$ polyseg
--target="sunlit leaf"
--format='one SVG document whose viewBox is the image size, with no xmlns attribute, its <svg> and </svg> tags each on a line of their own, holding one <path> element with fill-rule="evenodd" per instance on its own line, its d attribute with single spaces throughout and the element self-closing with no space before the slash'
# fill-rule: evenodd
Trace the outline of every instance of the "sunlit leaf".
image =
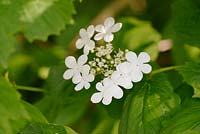
<svg viewBox="0 0 200 134">
<path fill-rule="evenodd" d="M 42 0 L 38 1 L 32 0 L 26 1 L 28 0 L 18 0 L 17 2 L 13 0 L 1 0 L 0 3 L 0 25 L 1 23 L 0 30 L 0 65 L 5 67 L 6 65 L 7 60 L 9 56 L 15 49 L 15 39 L 14 35 L 19 32 L 22 32 L 29 41 L 32 41 L 36 39 L 45 40 L 46 40 L 49 35 L 52 35 L 59 34 L 61 30 L 65 29 L 65 25 L 71 23 L 72 18 L 71 17 L 75 12 L 73 5 L 72 0 Z"/>
</svg>

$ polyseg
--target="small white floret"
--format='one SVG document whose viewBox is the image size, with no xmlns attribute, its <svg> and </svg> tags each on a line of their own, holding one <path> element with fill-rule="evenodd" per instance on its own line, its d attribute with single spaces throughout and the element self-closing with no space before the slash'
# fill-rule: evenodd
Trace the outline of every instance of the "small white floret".
<svg viewBox="0 0 200 134">
<path fill-rule="evenodd" d="M 82 28 L 79 33 L 81 38 L 76 41 L 76 48 L 78 49 L 80 49 L 85 48 L 83 49 L 84 53 L 84 54 L 88 55 L 89 53 L 89 51 L 93 50 L 95 47 L 95 42 L 92 40 L 91 39 L 94 34 L 94 27 L 95 26 L 91 25 L 87 28 L 87 30 Z"/>
<path fill-rule="evenodd" d="M 82 73 L 86 73 L 87 74 L 89 72 L 90 68 L 90 66 L 86 64 L 84 63 L 86 63 L 88 58 L 87 57 L 86 55 L 81 55 L 78 59 L 78 61 L 76 61 L 75 57 L 71 56 L 66 57 L 65 61 L 65 65 L 69 68 L 64 72 L 63 77 L 63 78 L 67 80 L 72 78 L 72 82 L 75 84 L 79 83 L 81 80 L 81 75 Z"/>
<path fill-rule="evenodd" d="M 101 100 L 104 105 L 109 105 L 111 103 L 112 99 L 112 97 L 118 99 L 122 98 L 123 96 L 123 92 L 121 88 L 117 85 L 109 78 L 105 78 L 102 83 L 100 82 L 99 81 L 96 85 L 96 88 L 99 92 L 93 94 L 91 98 L 91 101 L 94 103 L 99 103 Z"/>
<path fill-rule="evenodd" d="M 96 26 L 95 29 L 95 30 L 99 33 L 95 35 L 94 39 L 98 41 L 99 40 L 104 39 L 105 42 L 111 42 L 114 38 L 114 37 L 113 33 L 117 32 L 121 29 L 122 25 L 122 23 L 116 23 L 115 25 L 115 21 L 114 18 L 110 17 L 108 18 L 104 21 L 104 25 L 101 24 Z"/>
</svg>

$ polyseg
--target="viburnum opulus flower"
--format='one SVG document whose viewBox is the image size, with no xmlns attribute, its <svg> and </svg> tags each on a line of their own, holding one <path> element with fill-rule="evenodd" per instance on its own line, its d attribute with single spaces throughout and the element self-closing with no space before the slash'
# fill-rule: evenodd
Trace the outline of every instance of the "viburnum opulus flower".
<svg viewBox="0 0 200 134">
<path fill-rule="evenodd" d="M 94 49 L 95 45 L 95 43 L 91 38 L 94 34 L 94 27 L 95 26 L 91 25 L 87 28 L 87 30 L 83 28 L 80 30 L 79 35 L 82 37 L 76 41 L 76 45 L 77 49 L 85 48 L 83 50 L 84 54 L 87 54 L 85 55 L 89 54 L 89 51 Z"/>
<path fill-rule="evenodd" d="M 65 61 L 65 65 L 69 68 L 64 72 L 63 77 L 63 78 L 67 80 L 72 78 L 72 82 L 76 84 L 80 82 L 81 80 L 81 75 L 82 73 L 86 73 L 89 72 L 90 68 L 90 66 L 86 64 L 84 63 L 86 63 L 88 58 L 87 57 L 86 55 L 81 55 L 78 59 L 77 63 L 76 60 L 73 56 L 70 56 L 66 57 Z"/>
<path fill-rule="evenodd" d="M 143 52 L 140 53 L 138 57 L 137 57 L 136 53 L 132 52 L 127 52 L 125 56 L 127 61 L 123 63 L 118 66 L 119 70 L 121 70 L 121 72 L 126 74 L 130 76 L 133 82 L 138 82 L 142 80 L 143 74 L 143 73 L 147 74 L 151 72 L 152 68 L 149 64 L 145 64 L 150 61 L 150 57 L 147 53 Z"/>
<path fill-rule="evenodd" d="M 82 73 L 82 76 L 80 82 L 76 83 L 78 85 L 75 86 L 75 90 L 78 91 L 84 88 L 87 89 L 91 88 L 90 87 L 90 82 L 94 81 L 94 75 L 93 74 L 89 74 L 89 69 L 88 72 Z"/>
<path fill-rule="evenodd" d="M 116 23 L 115 25 L 115 20 L 111 17 L 107 18 L 104 22 L 104 25 L 101 24 L 96 26 L 95 29 L 98 33 L 99 31 L 99 33 L 95 35 L 94 39 L 97 40 L 105 39 L 103 40 L 106 42 L 111 42 L 114 38 L 114 37 L 113 33 L 117 32 L 121 29 L 122 25 L 122 23 Z"/>
<path fill-rule="evenodd" d="M 94 103 L 98 103 L 102 101 L 103 105 L 108 105 L 112 102 L 112 98 L 119 99 L 123 97 L 123 89 L 131 89 L 134 87 L 134 83 L 141 81 L 143 77 L 143 73 L 147 74 L 151 72 L 152 68 L 148 63 L 150 60 L 150 56 L 145 52 L 141 52 L 137 57 L 137 54 L 131 51 L 127 50 L 114 50 L 111 42 L 114 38 L 113 34 L 121 29 L 122 25 L 121 23 L 116 23 L 115 25 L 115 21 L 111 16 L 104 21 L 104 24 L 100 24 L 96 26 L 91 25 L 86 29 L 81 29 L 79 33 L 80 37 L 76 42 L 76 49 L 83 49 L 83 55 L 80 56 L 77 61 L 73 56 L 69 56 L 65 58 L 65 63 L 68 69 L 64 72 L 63 77 L 67 80 L 72 78 L 72 82 L 76 85 L 74 90 L 79 91 L 84 88 L 89 89 L 94 80 L 96 84 L 97 93 L 96 91 L 91 97 L 91 101 Z M 103 39 L 105 45 L 98 46 L 94 44 L 99 44 L 98 41 Z M 99 76 L 103 78 L 101 81 L 95 81 L 95 77 Z"/>
<path fill-rule="evenodd" d="M 109 78 L 105 78 L 102 83 L 100 82 L 99 81 L 96 85 L 96 88 L 99 92 L 93 94 L 91 98 L 91 101 L 94 103 L 99 103 L 101 100 L 103 104 L 108 105 L 111 103 L 113 97 L 117 99 L 118 99 L 122 98 L 123 94 L 123 92 L 121 88 L 111 79 Z"/>
</svg>

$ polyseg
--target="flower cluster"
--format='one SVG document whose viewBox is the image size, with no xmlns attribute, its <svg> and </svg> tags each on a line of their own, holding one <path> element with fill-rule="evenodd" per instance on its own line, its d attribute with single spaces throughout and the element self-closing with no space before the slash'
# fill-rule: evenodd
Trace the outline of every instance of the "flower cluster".
<svg viewBox="0 0 200 134">
<path fill-rule="evenodd" d="M 152 68 L 149 64 L 147 64 L 150 60 L 150 56 L 146 52 L 142 52 L 137 56 L 134 52 L 127 50 L 121 51 L 123 50 L 114 50 L 111 42 L 114 38 L 113 33 L 117 32 L 122 28 L 122 23 L 116 23 L 115 25 L 115 21 L 111 16 L 105 20 L 103 26 L 102 24 L 95 26 L 91 25 L 86 29 L 81 29 L 79 33 L 80 37 L 76 42 L 76 49 L 83 49 L 83 55 L 80 56 L 76 62 L 75 57 L 71 56 L 66 57 L 65 62 L 68 69 L 63 73 L 63 78 L 67 80 L 72 78 L 72 82 L 76 85 L 74 90 L 79 91 L 84 88 L 89 90 L 90 86 L 90 83 L 94 81 L 97 75 L 103 76 L 103 80 L 96 83 L 97 92 L 91 96 L 91 100 L 93 103 L 97 103 L 101 102 L 105 105 L 109 105 L 113 98 L 119 99 L 123 97 L 123 92 L 122 88 L 127 89 L 131 89 L 134 83 L 141 81 L 143 77 L 143 74 L 147 74 L 151 72 Z M 100 45 L 103 41 L 105 45 Z M 91 59 L 88 58 L 90 54 Z"/>
</svg>

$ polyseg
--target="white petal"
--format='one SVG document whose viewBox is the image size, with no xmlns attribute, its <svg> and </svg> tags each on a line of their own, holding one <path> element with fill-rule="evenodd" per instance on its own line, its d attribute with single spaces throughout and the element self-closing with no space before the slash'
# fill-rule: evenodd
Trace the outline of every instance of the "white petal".
<svg viewBox="0 0 200 134">
<path fill-rule="evenodd" d="M 94 34 L 94 26 L 92 25 L 90 25 L 87 29 L 88 36 L 91 38 Z"/>
<path fill-rule="evenodd" d="M 101 82 L 98 82 L 96 85 L 96 89 L 99 91 L 103 91 L 103 86 Z"/>
<path fill-rule="evenodd" d="M 88 46 L 85 46 L 83 50 L 84 55 L 88 55 L 90 50 Z"/>
<path fill-rule="evenodd" d="M 85 44 L 83 39 L 78 39 L 76 42 L 76 47 L 77 49 L 81 49 L 84 45 Z"/>
<path fill-rule="evenodd" d="M 133 82 L 138 82 L 142 80 L 143 76 L 142 72 L 138 69 L 134 70 L 131 74 L 131 77 Z"/>
<path fill-rule="evenodd" d="M 123 92 L 121 88 L 117 86 L 116 85 L 115 89 L 112 90 L 114 90 L 113 95 L 114 98 L 119 99 L 123 97 Z"/>
<path fill-rule="evenodd" d="M 96 41 L 100 40 L 104 37 L 104 33 L 99 33 L 97 34 L 96 34 L 94 38 Z"/>
<path fill-rule="evenodd" d="M 138 61 L 142 63 L 145 63 L 150 61 L 150 57 L 148 53 L 144 52 L 141 52 L 138 57 Z"/>
<path fill-rule="evenodd" d="M 78 63 L 79 65 L 83 65 L 87 62 L 88 58 L 87 55 L 81 55 L 78 59 Z"/>
<path fill-rule="evenodd" d="M 141 69 L 143 73 L 147 74 L 151 72 L 152 71 L 152 67 L 148 64 L 144 64 L 140 66 Z"/>
<path fill-rule="evenodd" d="M 79 83 L 82 79 L 81 75 L 79 74 L 81 73 L 78 73 L 74 75 L 72 79 L 72 82 L 75 84 Z"/>
<path fill-rule="evenodd" d="M 112 96 L 109 96 L 105 98 L 104 96 L 102 103 L 105 105 L 109 105 L 110 104 L 112 100 Z"/>
<path fill-rule="evenodd" d="M 110 17 L 108 18 L 104 21 L 105 28 L 108 28 L 112 26 L 112 24 L 113 26 L 115 22 L 114 18 Z"/>
<path fill-rule="evenodd" d="M 90 50 L 94 49 L 95 45 L 95 42 L 93 40 L 89 40 L 89 42 L 88 40 L 86 45 L 88 46 L 89 50 Z"/>
<path fill-rule="evenodd" d="M 83 89 L 84 85 L 83 86 L 83 82 L 81 82 L 75 86 L 75 90 L 77 91 L 81 91 L 79 90 Z"/>
<path fill-rule="evenodd" d="M 128 61 L 133 63 L 137 62 L 137 57 L 136 53 L 132 52 L 128 52 L 128 54 L 127 52 L 125 56 Z"/>
<path fill-rule="evenodd" d="M 76 60 L 73 56 L 70 56 L 66 57 L 65 61 L 65 65 L 69 68 L 74 68 L 75 65 L 76 67 Z"/>
<path fill-rule="evenodd" d="M 83 65 L 81 69 L 81 73 L 84 74 L 89 74 L 90 66 L 88 65 Z"/>
<path fill-rule="evenodd" d="M 90 82 L 94 81 L 94 75 L 90 74 L 89 74 L 87 78 L 87 81 Z"/>
<path fill-rule="evenodd" d="M 111 29 L 111 32 L 117 32 L 121 29 L 122 25 L 122 23 L 118 23 L 114 25 L 113 25 Z"/>
<path fill-rule="evenodd" d="M 117 66 L 117 70 L 121 72 L 122 73 L 129 73 L 131 70 L 131 64 L 127 62 L 124 62 L 122 63 Z"/>
<path fill-rule="evenodd" d="M 83 28 L 79 30 L 81 31 L 79 33 L 82 38 L 87 38 L 87 31 Z"/>
<path fill-rule="evenodd" d="M 120 75 L 120 72 L 118 71 L 114 71 L 111 76 L 111 78 L 114 82 L 115 81 L 118 79 L 119 79 Z"/>
<path fill-rule="evenodd" d="M 96 32 L 105 33 L 105 29 L 103 25 L 97 25 L 95 28 L 95 30 Z"/>
<path fill-rule="evenodd" d="M 104 41 L 107 42 L 111 42 L 112 41 L 114 37 L 112 33 L 108 33 L 110 34 L 106 34 L 104 37 Z"/>
<path fill-rule="evenodd" d="M 67 80 L 72 78 L 73 74 L 74 74 L 73 69 L 69 69 L 65 71 L 63 75 L 63 78 Z"/>
<path fill-rule="evenodd" d="M 94 93 L 91 97 L 92 104 L 93 103 L 99 103 L 101 101 L 103 97 L 101 92 L 97 92 L 99 93 Z"/>
<path fill-rule="evenodd" d="M 119 85 L 126 89 L 131 89 L 133 86 L 131 79 L 127 76 L 125 76 L 120 78 L 119 78 L 117 82 L 118 82 L 118 86 Z"/>
<path fill-rule="evenodd" d="M 89 89 L 90 87 L 90 83 L 86 82 L 84 85 L 85 90 L 86 89 Z"/>
<path fill-rule="evenodd" d="M 109 87 L 113 85 L 115 83 L 109 78 L 104 78 L 103 83 L 103 85 L 107 87 L 108 86 Z"/>
</svg>

